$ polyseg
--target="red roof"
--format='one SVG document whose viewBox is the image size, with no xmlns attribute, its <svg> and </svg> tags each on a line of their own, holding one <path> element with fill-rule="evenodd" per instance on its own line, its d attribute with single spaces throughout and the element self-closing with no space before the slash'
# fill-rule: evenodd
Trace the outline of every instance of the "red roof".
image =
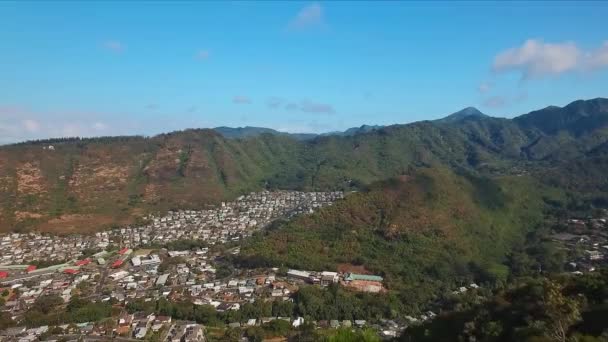
<svg viewBox="0 0 608 342">
<path fill-rule="evenodd" d="M 90 259 L 87 258 L 87 259 L 77 261 L 75 264 L 77 266 L 81 266 L 89 264 L 91 262 Z"/>
<path fill-rule="evenodd" d="M 37 269 L 37 266 L 33 265 L 31 265 L 26 268 L 26 272 L 28 272 L 28 273 L 33 271 Z"/>
<path fill-rule="evenodd" d="M 112 268 L 116 268 L 120 267 L 123 263 L 123 260 L 118 260 L 114 262 L 111 266 Z"/>
<path fill-rule="evenodd" d="M 8 273 L 4 271 L 0 271 L 0 278 L 6 278 L 8 277 Z"/>
<path fill-rule="evenodd" d="M 69 274 L 76 274 L 80 271 L 73 269 L 66 269 L 62 271 L 64 272 L 62 273 Z"/>
<path fill-rule="evenodd" d="M 124 247 L 126 248 L 121 249 L 119 252 L 119 254 L 123 255 L 124 254 L 130 249 L 128 248 Z"/>
</svg>

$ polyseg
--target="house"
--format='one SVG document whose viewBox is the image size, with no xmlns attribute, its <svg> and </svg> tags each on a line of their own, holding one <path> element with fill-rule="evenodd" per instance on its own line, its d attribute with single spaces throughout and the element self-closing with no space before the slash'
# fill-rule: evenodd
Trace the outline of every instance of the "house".
<svg viewBox="0 0 608 342">
<path fill-rule="evenodd" d="M 157 280 L 156 281 L 156 285 L 158 285 L 162 286 L 166 283 L 169 276 L 169 274 L 164 274 L 160 276 L 159 276 Z"/>
<path fill-rule="evenodd" d="M 83 266 L 88 265 L 91 261 L 91 260 L 87 258 L 87 259 L 80 260 L 75 263 L 75 266 Z"/>
<path fill-rule="evenodd" d="M 139 327 L 135 329 L 134 333 L 134 337 L 138 339 L 142 339 L 146 336 L 147 332 L 147 328 L 145 327 Z"/>
<path fill-rule="evenodd" d="M 337 282 L 337 276 L 327 275 L 322 275 L 321 279 L 320 280 L 320 284 L 323 286 L 328 286 L 332 284 Z"/>
<path fill-rule="evenodd" d="M 119 259 L 120 260 L 116 260 L 111 266 L 113 268 L 118 268 L 122 266 L 124 262 L 123 260 Z"/>
<path fill-rule="evenodd" d="M 155 323 L 159 323 L 162 324 L 167 323 L 171 323 L 172 319 L 172 317 L 170 316 L 157 316 L 155 319 Z"/>
<path fill-rule="evenodd" d="M 204 341 L 203 327 L 201 325 L 195 324 L 197 325 L 191 325 L 187 326 L 183 336 L 182 339 L 183 342 L 197 342 Z"/>
</svg>

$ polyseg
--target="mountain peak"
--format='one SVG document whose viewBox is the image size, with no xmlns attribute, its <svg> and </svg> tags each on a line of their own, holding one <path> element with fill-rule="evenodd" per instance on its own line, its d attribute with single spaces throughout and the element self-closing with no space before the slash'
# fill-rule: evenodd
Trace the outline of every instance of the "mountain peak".
<svg viewBox="0 0 608 342">
<path fill-rule="evenodd" d="M 467 107 L 463 109 L 436 121 L 447 123 L 456 123 L 468 118 L 472 118 L 487 117 L 487 115 L 483 113 L 474 107 Z"/>
</svg>

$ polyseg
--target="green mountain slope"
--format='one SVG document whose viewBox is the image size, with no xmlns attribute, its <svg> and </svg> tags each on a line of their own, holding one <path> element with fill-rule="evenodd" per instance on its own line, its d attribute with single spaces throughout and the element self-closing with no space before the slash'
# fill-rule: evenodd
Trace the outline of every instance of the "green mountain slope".
<svg viewBox="0 0 608 342">
<path fill-rule="evenodd" d="M 374 182 L 409 173 L 413 169 L 423 167 L 446 167 L 456 170 L 463 169 L 486 175 L 513 175 L 531 173 L 542 177 L 552 171 L 572 167 L 575 162 L 584 164 L 605 149 L 608 139 L 608 126 L 605 119 L 608 99 L 597 99 L 588 101 L 578 101 L 563 108 L 551 108 L 531 113 L 513 120 L 474 115 L 452 122 L 429 121 L 383 127 L 378 127 L 349 136 L 323 136 L 301 142 L 289 136 L 264 134 L 241 139 L 229 139 L 212 130 L 198 129 L 159 135 L 151 138 L 129 137 L 85 139 L 61 139 L 25 143 L 0 147 L 0 230 L 27 229 L 34 228 L 52 231 L 91 231 L 114 224 L 130 222 L 148 212 L 179 208 L 200 208 L 235 196 L 244 192 L 272 188 L 318 190 L 339 189 L 352 190 Z M 587 180 L 594 183 L 606 181 L 592 169 Z M 550 120 L 554 115 L 559 125 Z"/>
<path fill-rule="evenodd" d="M 388 288 L 397 291 L 406 305 L 413 305 L 431 299 L 441 290 L 446 290 L 486 278 L 505 279 L 507 270 L 502 264 L 506 254 L 513 246 L 522 243 L 527 232 L 535 228 L 543 216 L 542 185 L 530 177 L 502 177 L 494 179 L 478 177 L 467 173 L 459 175 L 442 168 L 423 168 L 408 175 L 374 184 L 369 190 L 350 195 L 344 200 L 315 214 L 279 225 L 254 237 L 250 243 L 242 248 L 240 260 L 245 266 L 282 266 L 310 270 L 334 270 L 355 266 L 385 277 Z M 528 192 L 530 188 L 538 189 L 534 193 Z"/>
</svg>

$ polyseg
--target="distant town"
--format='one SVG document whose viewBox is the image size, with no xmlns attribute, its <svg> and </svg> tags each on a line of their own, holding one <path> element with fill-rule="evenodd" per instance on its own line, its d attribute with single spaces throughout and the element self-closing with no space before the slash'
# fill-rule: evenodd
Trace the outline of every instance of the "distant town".
<svg viewBox="0 0 608 342">
<path fill-rule="evenodd" d="M 197 304 L 210 304 L 219 311 L 238 310 L 242 303 L 253 302 L 262 298 L 275 298 L 288 299 L 293 287 L 286 277 L 278 277 L 273 270 L 243 278 L 227 275 L 222 279 L 218 279 L 213 255 L 208 246 L 237 242 L 279 218 L 288 218 L 301 214 L 307 214 L 345 197 L 342 192 L 328 192 L 266 191 L 238 197 L 234 202 L 221 203 L 217 208 L 200 211 L 191 210 L 170 212 L 163 216 L 148 216 L 145 225 L 120 228 L 91 235 L 58 236 L 35 233 L 0 234 L 0 283 L 5 303 L 3 309 L 17 322 L 38 298 L 45 295 L 58 295 L 67 303 L 74 294 L 96 301 L 123 305 L 135 299 L 154 300 L 162 297 L 174 300 L 186 294 Z M 94 322 L 58 327 L 67 336 L 117 336 L 140 339 L 162 330 L 162 341 L 204 341 L 203 327 L 192 322 L 174 322 L 171 318 L 125 314 L 120 317 L 111 332 Z M 29 328 L 18 326 L 0 332 L 0 336 L 9 339 L 33 341 L 49 331 L 49 326 Z M 338 282 L 338 273 L 319 274 L 289 271 L 294 281 Z M 202 246 L 186 250 L 171 250 L 155 247 L 181 241 L 195 241 Z M 240 251 L 237 246 L 229 251 L 235 255 Z M 83 284 L 87 284 L 88 291 L 82 291 Z M 379 286 L 371 290 L 380 290 Z"/>
</svg>

